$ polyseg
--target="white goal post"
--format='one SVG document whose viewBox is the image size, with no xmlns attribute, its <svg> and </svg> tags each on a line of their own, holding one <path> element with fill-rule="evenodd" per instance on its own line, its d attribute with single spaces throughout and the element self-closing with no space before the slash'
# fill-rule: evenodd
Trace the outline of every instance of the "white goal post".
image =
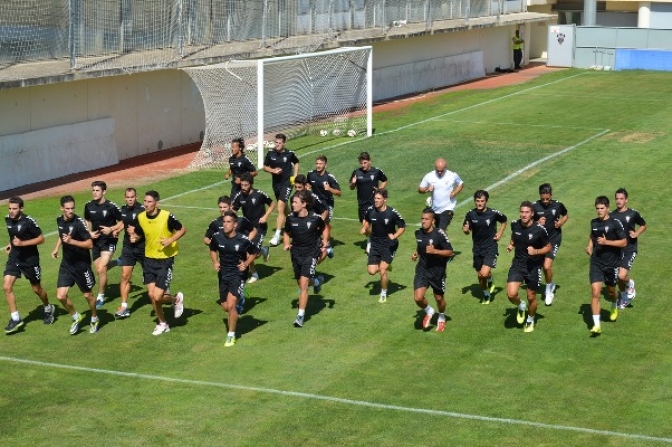
<svg viewBox="0 0 672 447">
<path fill-rule="evenodd" d="M 266 149 L 271 146 L 276 133 L 285 133 L 289 139 L 304 135 L 313 135 L 332 138 L 372 135 L 372 48 L 367 47 L 346 47 L 319 52 L 255 60 L 236 60 L 214 65 L 184 68 L 199 89 L 205 109 L 205 132 L 201 149 L 191 164 L 190 168 L 223 167 L 228 164 L 231 139 L 243 137 L 246 142 L 246 150 L 254 162 L 256 153 L 257 166 L 262 167 Z"/>
</svg>

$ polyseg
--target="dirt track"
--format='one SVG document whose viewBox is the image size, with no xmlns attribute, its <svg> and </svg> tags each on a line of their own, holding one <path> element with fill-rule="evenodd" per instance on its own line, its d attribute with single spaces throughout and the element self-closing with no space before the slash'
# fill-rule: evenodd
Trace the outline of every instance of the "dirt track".
<svg viewBox="0 0 672 447">
<path fill-rule="evenodd" d="M 194 157 L 200 146 L 200 142 L 182 147 L 170 149 L 125 160 L 114 166 L 72 175 L 50 181 L 42 182 L 11 190 L 0 192 L 0 201 L 13 196 L 20 196 L 26 200 L 39 197 L 58 196 L 74 191 L 87 189 L 92 181 L 98 179 L 104 179 L 110 188 L 117 188 L 131 186 L 138 183 L 136 179 L 142 179 L 142 183 L 158 180 L 182 173 Z M 404 97 L 380 104 L 374 106 L 374 111 L 381 111 L 392 110 L 405 107 L 415 102 L 429 99 L 437 95 L 453 91 L 483 89 L 490 89 L 522 83 L 542 75 L 562 69 L 548 67 L 544 65 L 532 64 L 517 72 L 489 76 L 485 78 L 419 95 Z"/>
</svg>

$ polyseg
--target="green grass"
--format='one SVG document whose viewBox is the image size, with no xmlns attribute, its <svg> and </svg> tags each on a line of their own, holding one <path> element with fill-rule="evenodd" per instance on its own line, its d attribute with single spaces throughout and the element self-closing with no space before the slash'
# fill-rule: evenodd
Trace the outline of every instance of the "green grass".
<svg viewBox="0 0 672 447">
<path fill-rule="evenodd" d="M 296 288 L 287 254 L 275 247 L 268 265 L 258 263 L 263 280 L 249 287 L 252 297 L 239 323 L 239 339 L 235 347 L 224 349 L 225 316 L 217 304 L 217 282 L 201 237 L 216 212 L 216 197 L 229 191 L 228 185 L 206 188 L 221 180 L 221 171 L 205 170 L 147 185 L 138 182 L 138 190 L 157 189 L 165 199 L 161 206 L 173 212 L 188 228 L 176 264 L 173 290 L 185 291 L 186 315 L 173 325 L 170 333 L 154 338 L 152 311 L 136 271 L 131 318 L 115 322 L 112 315 L 118 304 L 118 271 L 112 271 L 101 332 L 68 336 L 69 321 L 62 308 L 54 326 L 43 326 L 37 300 L 24 279 L 16 283 L 20 309 L 27 323 L 24 331 L 1 340 L 0 437 L 5 445 L 79 445 L 89 443 L 124 446 L 203 445 L 211 446 L 356 445 L 566 446 L 571 445 L 649 446 L 672 443 L 672 359 L 664 277 L 668 277 L 667 199 L 670 195 L 672 75 L 663 73 L 617 73 L 568 70 L 541 77 L 529 83 L 495 90 L 451 93 L 375 116 L 376 137 L 333 147 L 335 142 L 309 138 L 288 142 L 301 158 L 304 173 L 319 152 L 329 155 L 329 167 L 344 187 L 343 197 L 337 200 L 334 230 L 336 257 L 318 268 L 328 279 L 320 296 L 310 296 L 307 324 L 300 331 L 291 326 L 296 313 Z M 527 335 L 517 326 L 503 288 L 510 257 L 501 243 L 495 300 L 488 307 L 479 304 L 471 261 L 471 241 L 458 230 L 474 190 L 490 186 L 523 169 L 518 175 L 492 189 L 490 204 L 515 219 L 520 201 L 537 199 L 537 185 L 549 181 L 570 212 L 561 249 L 554 267 L 558 289 L 553 307 L 539 306 L 537 331 Z M 614 323 L 605 322 L 601 338 L 589 339 L 588 257 L 584 252 L 595 196 L 612 194 L 621 185 L 630 190 L 630 206 L 639 209 L 648 223 L 632 273 L 637 283 L 638 298 Z M 466 181 L 450 236 L 458 256 L 448 269 L 448 325 L 443 335 L 418 329 L 418 313 L 412 298 L 414 231 L 426 198 L 417 193 L 417 185 L 439 155 Z M 409 223 L 395 261 L 388 305 L 377 304 L 378 279 L 367 275 L 353 193 L 346 186 L 359 152 L 366 150 L 390 178 L 390 204 L 399 210 Z M 28 201 L 25 211 L 37 219 L 47 234 L 53 232 L 60 207 L 54 197 Z M 44 282 L 53 297 L 58 262 L 48 256 L 56 239 L 51 235 L 42 249 Z M 261 173 L 256 187 L 271 193 L 269 177 Z M 90 192 L 74 191 L 80 211 Z M 79 310 L 85 309 L 82 296 L 75 290 L 70 294 Z M 112 190 L 107 198 L 123 203 L 123 190 Z M 566 152 L 524 170 L 525 166 L 569 148 Z M 171 196 L 206 187 L 195 193 Z"/>
</svg>

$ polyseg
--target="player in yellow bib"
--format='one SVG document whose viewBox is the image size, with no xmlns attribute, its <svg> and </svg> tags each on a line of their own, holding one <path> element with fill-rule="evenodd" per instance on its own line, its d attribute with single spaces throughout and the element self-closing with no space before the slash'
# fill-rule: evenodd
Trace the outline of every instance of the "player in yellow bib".
<svg viewBox="0 0 672 447">
<path fill-rule="evenodd" d="M 162 305 L 171 303 L 174 307 L 174 315 L 176 319 L 182 315 L 184 308 L 183 295 L 180 291 L 175 295 L 169 295 L 169 288 L 172 278 L 174 258 L 178 253 L 178 246 L 177 242 L 186 232 L 186 228 L 169 212 L 159 208 L 159 192 L 152 190 L 146 192 L 143 203 L 145 210 L 136 217 L 145 237 L 145 262 L 143 272 L 143 279 L 154 308 L 158 322 L 152 335 L 159 335 L 170 330 L 165 318 Z"/>
</svg>

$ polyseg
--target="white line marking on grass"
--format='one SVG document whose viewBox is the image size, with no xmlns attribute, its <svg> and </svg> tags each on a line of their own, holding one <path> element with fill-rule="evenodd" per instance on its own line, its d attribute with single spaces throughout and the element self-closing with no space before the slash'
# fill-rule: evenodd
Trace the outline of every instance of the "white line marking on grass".
<svg viewBox="0 0 672 447">
<path fill-rule="evenodd" d="M 402 406 L 358 400 L 340 398 L 308 393 L 273 389 L 204 381 L 174 378 L 154 375 L 84 367 L 0 356 L 1 361 L 19 364 L 26 364 L 35 366 L 110 375 L 155 381 L 159 380 L 164 382 L 200 386 L 239 390 L 316 400 L 339 403 L 346 405 L 429 415 L 443 417 L 472 420 L 495 423 L 517 425 L 547 429 L 583 433 L 606 436 L 659 442 L 672 444 L 672 438 L 659 437 L 644 435 L 563 425 L 543 423 L 509 418 L 500 418 L 445 411 Z"/>
<path fill-rule="evenodd" d="M 570 146 L 557 152 L 551 154 L 527 165 L 499 181 L 485 188 L 485 190 L 490 191 L 506 183 L 512 179 L 520 175 L 530 169 L 548 160 L 559 156 L 575 149 L 611 131 L 606 129 L 572 146 Z M 472 203 L 472 199 L 466 199 L 457 204 L 456 208 Z"/>
<path fill-rule="evenodd" d="M 385 135 L 397 132 L 408 128 L 435 120 L 461 112 L 492 103 L 547 86 L 580 76 L 585 75 L 590 73 L 584 72 L 544 84 L 532 87 L 503 96 L 469 106 L 453 111 L 403 126 L 398 128 L 375 134 L 375 136 Z M 349 140 L 330 146 L 325 147 L 317 150 L 297 155 L 300 159 L 316 153 L 322 153 L 361 141 L 363 140 L 358 138 Z M 187 191 L 183 193 L 165 198 L 161 200 L 163 202 L 195 192 L 202 191 L 224 183 L 226 181 L 221 181 L 210 185 L 193 190 Z"/>
<path fill-rule="evenodd" d="M 452 119 L 444 121 L 447 123 L 474 124 L 496 125 L 513 126 L 535 127 L 548 128 L 574 129 L 591 130 L 604 130 L 600 127 L 570 126 L 562 125 L 536 124 L 532 124 L 515 122 L 498 122 L 462 120 L 457 120 Z"/>
</svg>

